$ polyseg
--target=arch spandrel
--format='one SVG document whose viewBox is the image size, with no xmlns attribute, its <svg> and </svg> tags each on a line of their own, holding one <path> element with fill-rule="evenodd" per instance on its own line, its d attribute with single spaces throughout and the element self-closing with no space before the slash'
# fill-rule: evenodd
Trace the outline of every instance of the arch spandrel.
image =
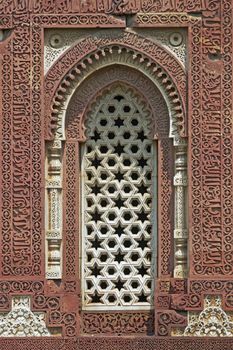
<svg viewBox="0 0 233 350">
<path fill-rule="evenodd" d="M 132 33 L 123 33 L 117 39 L 89 37 L 78 43 L 70 49 L 52 66 L 45 79 L 45 109 L 46 113 L 45 120 L 46 123 L 45 128 L 46 139 L 53 139 L 59 124 L 64 126 L 64 121 L 60 120 L 65 118 L 64 112 L 68 105 L 70 98 L 78 86 L 93 72 L 102 67 L 114 64 L 121 64 L 138 70 L 151 80 L 157 86 L 169 105 L 170 117 L 170 136 L 175 137 L 174 133 L 182 137 L 187 135 L 186 128 L 185 114 L 186 84 L 186 75 L 181 65 L 173 55 L 156 43 Z M 59 138 L 64 140 L 64 127 L 59 133 Z M 175 131 L 171 130 L 174 126 Z"/>
</svg>

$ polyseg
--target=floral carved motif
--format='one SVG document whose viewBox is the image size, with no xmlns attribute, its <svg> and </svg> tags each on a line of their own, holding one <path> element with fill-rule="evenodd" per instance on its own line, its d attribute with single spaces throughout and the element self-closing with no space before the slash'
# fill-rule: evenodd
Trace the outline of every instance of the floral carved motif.
<svg viewBox="0 0 233 350">
<path fill-rule="evenodd" d="M 159 13 L 155 13 L 151 12 L 153 13 L 139 13 L 134 16 L 132 20 L 132 23 L 137 27 L 155 27 L 156 25 L 160 25 L 165 27 L 169 25 L 169 26 L 173 26 L 175 27 L 180 26 L 184 26 L 185 27 L 198 21 L 198 18 L 193 17 L 185 13 L 177 14 L 173 13 L 169 14 Z"/>
<path fill-rule="evenodd" d="M 153 313 L 149 312 L 149 313 L 144 312 L 136 313 L 124 313 L 126 314 L 118 313 L 111 313 L 82 313 L 82 317 L 81 332 L 85 334 L 97 334 L 118 335 L 141 334 L 139 333 L 150 335 L 154 334 L 154 317 Z"/>
<path fill-rule="evenodd" d="M 159 336 L 169 336 L 172 328 L 179 325 L 179 329 L 181 326 L 181 329 L 185 327 L 187 322 L 187 320 L 185 316 L 179 314 L 174 311 L 168 311 L 160 312 L 160 311 L 156 313 L 157 320 L 156 329 L 156 334 Z"/>
<path fill-rule="evenodd" d="M 3 29 L 10 28 L 12 27 L 12 19 L 10 15 L 6 16 L 8 15 L 0 15 L 0 28 L 5 28 Z"/>
</svg>

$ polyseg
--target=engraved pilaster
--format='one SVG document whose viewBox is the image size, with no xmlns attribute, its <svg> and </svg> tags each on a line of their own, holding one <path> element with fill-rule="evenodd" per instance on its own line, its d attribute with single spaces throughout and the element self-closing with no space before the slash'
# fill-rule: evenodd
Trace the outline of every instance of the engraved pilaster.
<svg viewBox="0 0 233 350">
<path fill-rule="evenodd" d="M 175 148 L 175 174 L 174 178 L 175 194 L 175 227 L 174 231 L 175 253 L 175 259 L 174 278 L 185 278 L 187 275 L 187 239 L 188 235 L 187 228 L 187 167 L 186 144 L 178 143 Z"/>
<path fill-rule="evenodd" d="M 61 278 L 62 267 L 61 265 L 62 263 L 61 258 L 62 254 L 61 250 L 62 228 L 62 165 L 61 161 L 62 155 L 62 146 L 61 141 L 56 141 L 48 145 L 47 149 L 46 190 L 46 216 L 45 220 L 46 224 L 46 239 L 47 243 L 46 260 L 46 278 L 59 279 Z"/>
</svg>

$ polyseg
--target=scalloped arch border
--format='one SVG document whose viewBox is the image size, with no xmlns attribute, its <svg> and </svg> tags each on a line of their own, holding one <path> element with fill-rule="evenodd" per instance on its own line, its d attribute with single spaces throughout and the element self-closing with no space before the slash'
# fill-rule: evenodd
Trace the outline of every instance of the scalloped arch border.
<svg viewBox="0 0 233 350">
<path fill-rule="evenodd" d="M 174 112 L 169 117 L 173 119 L 172 124 L 176 125 L 178 137 L 183 137 L 187 136 L 186 109 L 186 74 L 182 66 L 174 56 L 158 44 L 137 34 L 127 32 L 123 32 L 116 37 L 105 37 L 101 38 L 93 37 L 88 37 L 75 44 L 60 57 L 50 69 L 45 78 L 45 136 L 47 140 L 52 140 L 55 136 L 59 118 L 65 118 L 65 111 L 70 99 L 74 92 L 83 80 L 84 80 L 98 68 L 120 63 L 139 70 L 157 86 L 169 105 L 169 110 Z M 65 138 L 64 133 L 60 139 Z"/>
<path fill-rule="evenodd" d="M 150 81 L 140 72 L 132 68 L 128 68 L 123 65 L 119 65 L 116 73 L 113 66 L 110 66 L 100 69 L 82 82 L 71 97 L 66 113 L 65 125 L 59 125 L 58 129 L 65 129 L 67 140 L 77 140 L 81 142 L 85 140 L 85 127 L 84 129 L 85 118 L 96 101 L 103 92 L 109 90 L 113 85 L 122 84 L 127 86 L 138 95 L 138 98 L 144 102 L 144 108 L 151 112 L 152 120 L 150 137 L 153 139 L 168 137 L 169 133 L 169 112 L 165 101 L 162 95 L 155 85 Z M 86 94 L 87 90 L 89 95 L 88 104 L 86 100 Z M 159 116 L 163 116 L 163 118 L 156 118 L 157 114 Z"/>
</svg>

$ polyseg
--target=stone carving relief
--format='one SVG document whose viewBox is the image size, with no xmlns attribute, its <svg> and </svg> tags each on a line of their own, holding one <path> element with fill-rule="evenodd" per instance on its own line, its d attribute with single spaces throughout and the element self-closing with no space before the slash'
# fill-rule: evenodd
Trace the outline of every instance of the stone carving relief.
<svg viewBox="0 0 233 350">
<path fill-rule="evenodd" d="M 213 337 L 233 337 L 233 312 L 224 312 L 221 306 L 222 302 L 222 297 L 214 295 L 210 295 L 205 297 L 204 302 L 204 307 L 203 311 L 199 312 L 188 312 L 188 323 L 187 327 L 183 331 L 179 329 L 173 329 L 172 335 L 177 336 L 182 336 Z"/>
<path fill-rule="evenodd" d="M 46 327 L 45 320 L 45 314 L 41 312 L 32 312 L 30 305 L 30 296 L 13 296 L 12 299 L 12 310 L 8 313 L 0 313 L 0 336 L 5 337 L 38 337 L 51 336 L 51 334 Z"/>
<path fill-rule="evenodd" d="M 112 29 L 97 29 L 93 30 L 89 29 L 84 30 L 80 29 L 51 29 L 45 30 L 44 47 L 44 69 L 45 75 L 50 68 L 61 55 L 73 45 L 77 42 L 77 43 L 82 39 L 89 36 L 92 36 L 96 38 L 102 38 L 107 35 L 117 35 L 121 29 L 116 30 Z M 165 29 L 141 29 L 127 29 L 133 32 L 138 33 L 146 38 L 150 38 L 154 42 L 156 42 L 160 44 L 170 51 L 185 67 L 186 64 L 187 41 L 186 37 L 187 35 L 185 30 L 176 28 L 175 30 L 163 28 Z"/>
<path fill-rule="evenodd" d="M 144 334 L 150 335 L 154 335 L 154 314 L 152 310 L 144 311 L 140 310 L 139 312 L 126 310 L 125 312 L 119 312 L 115 311 L 103 312 L 90 312 L 90 311 L 82 313 L 81 328 L 81 333 L 88 335 L 98 334 L 124 336 Z"/>
</svg>

